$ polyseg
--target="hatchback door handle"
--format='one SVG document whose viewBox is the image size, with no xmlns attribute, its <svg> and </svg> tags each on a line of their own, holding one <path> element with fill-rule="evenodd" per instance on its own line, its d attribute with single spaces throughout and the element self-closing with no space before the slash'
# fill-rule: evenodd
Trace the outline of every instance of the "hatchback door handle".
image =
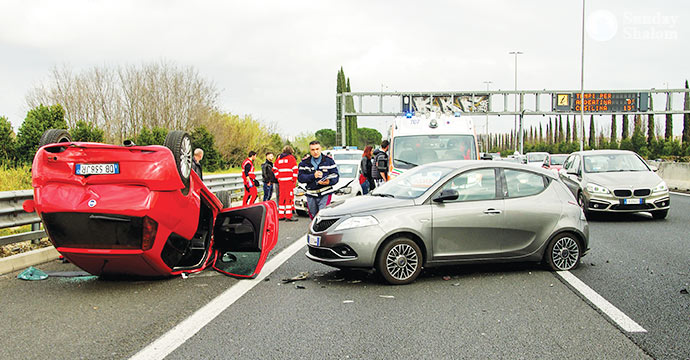
<svg viewBox="0 0 690 360">
<path fill-rule="evenodd" d="M 493 209 L 492 208 L 484 211 L 484 214 L 501 214 L 502 212 L 501 210 Z"/>
</svg>

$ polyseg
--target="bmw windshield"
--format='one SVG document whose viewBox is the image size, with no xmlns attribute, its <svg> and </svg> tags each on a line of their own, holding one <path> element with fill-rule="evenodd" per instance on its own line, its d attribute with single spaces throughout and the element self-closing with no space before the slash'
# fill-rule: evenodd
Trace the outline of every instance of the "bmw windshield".
<svg viewBox="0 0 690 360">
<path fill-rule="evenodd" d="M 584 168 L 585 172 L 590 173 L 617 172 L 636 171 L 651 171 L 644 162 L 644 161 L 634 154 L 605 154 L 600 155 L 592 155 L 584 156 Z"/>
<path fill-rule="evenodd" d="M 389 197 L 405 199 L 411 199 L 419 197 L 423 194 L 436 183 L 454 169 L 440 166 L 428 165 L 430 166 L 417 167 L 408 171 L 376 188 L 370 195 L 374 196 Z"/>
</svg>

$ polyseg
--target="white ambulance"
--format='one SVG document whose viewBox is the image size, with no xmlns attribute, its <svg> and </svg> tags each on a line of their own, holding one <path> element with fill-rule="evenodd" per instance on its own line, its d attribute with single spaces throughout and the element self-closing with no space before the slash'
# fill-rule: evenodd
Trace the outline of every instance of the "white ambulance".
<svg viewBox="0 0 690 360">
<path fill-rule="evenodd" d="M 410 113 L 395 117 L 389 129 L 388 138 L 390 143 L 389 154 L 389 176 L 392 178 L 413 167 L 438 161 L 453 160 L 479 160 L 479 154 L 473 119 L 469 116 L 464 116 L 459 113 L 453 115 L 437 112 L 430 112 L 418 115 Z"/>
</svg>

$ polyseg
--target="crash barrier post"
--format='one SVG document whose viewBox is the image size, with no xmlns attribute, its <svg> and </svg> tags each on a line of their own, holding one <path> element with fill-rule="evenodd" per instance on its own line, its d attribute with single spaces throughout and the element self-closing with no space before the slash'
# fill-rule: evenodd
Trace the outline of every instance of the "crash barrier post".
<svg viewBox="0 0 690 360">
<path fill-rule="evenodd" d="M 31 225 L 31 231 L 15 234 L 0 237 L 0 246 L 21 242 L 29 240 L 36 242 L 41 239 L 46 237 L 46 232 L 40 228 L 41 220 L 35 212 L 29 213 L 24 211 L 22 205 L 25 200 L 33 199 L 33 190 L 20 190 L 16 191 L 8 191 L 0 192 L 0 229 L 11 228 L 26 225 Z M 230 191 L 232 200 L 241 199 L 243 194 L 244 188 L 240 172 L 232 174 L 217 174 L 205 176 L 204 184 L 214 193 L 223 190 Z M 254 172 L 258 181 L 262 181 L 261 172 Z M 262 187 L 259 187 L 259 196 L 263 195 Z"/>
<path fill-rule="evenodd" d="M 657 173 L 666 183 L 670 190 L 683 191 L 690 191 L 690 163 L 661 162 L 658 167 Z"/>
</svg>

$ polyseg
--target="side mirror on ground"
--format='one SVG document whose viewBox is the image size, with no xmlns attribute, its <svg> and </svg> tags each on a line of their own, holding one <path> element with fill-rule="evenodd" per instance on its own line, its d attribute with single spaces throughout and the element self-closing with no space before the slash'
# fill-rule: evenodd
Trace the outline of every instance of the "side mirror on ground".
<svg viewBox="0 0 690 360">
<path fill-rule="evenodd" d="M 493 160 L 493 156 L 491 154 L 485 153 L 483 155 L 482 153 L 481 160 Z"/>
<path fill-rule="evenodd" d="M 459 194 L 456 190 L 450 189 L 444 189 L 433 198 L 434 203 L 435 202 L 441 202 L 448 201 L 457 200 L 459 196 Z"/>
</svg>

